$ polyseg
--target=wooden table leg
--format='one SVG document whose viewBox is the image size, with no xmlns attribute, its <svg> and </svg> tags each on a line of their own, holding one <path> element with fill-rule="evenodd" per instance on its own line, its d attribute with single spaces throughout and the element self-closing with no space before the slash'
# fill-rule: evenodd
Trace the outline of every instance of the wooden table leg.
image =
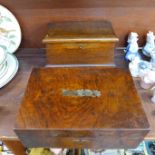
<svg viewBox="0 0 155 155">
<path fill-rule="evenodd" d="M 2 140 L 5 146 L 6 145 L 10 150 L 11 151 L 16 155 L 27 155 L 25 153 L 26 149 L 25 148 L 22 144 L 18 139 L 10 139 L 12 140 L 8 139 L 4 139 Z"/>
</svg>

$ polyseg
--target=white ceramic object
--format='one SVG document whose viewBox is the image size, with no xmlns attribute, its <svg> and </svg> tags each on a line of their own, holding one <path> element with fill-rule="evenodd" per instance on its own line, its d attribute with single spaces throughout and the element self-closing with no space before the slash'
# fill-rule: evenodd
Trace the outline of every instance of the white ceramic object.
<svg viewBox="0 0 155 155">
<path fill-rule="evenodd" d="M 7 53 L 1 46 L 0 48 L 0 65 L 4 65 L 3 64 L 5 61 L 7 57 Z"/>
<path fill-rule="evenodd" d="M 0 79 L 0 88 L 1 88 L 11 81 L 16 74 L 18 70 L 19 64 L 17 58 L 12 54 L 8 53 L 7 60 L 6 59 L 8 69 L 7 70 L 7 71 L 4 76 Z"/>
<path fill-rule="evenodd" d="M 152 102 L 155 103 L 155 87 L 151 89 L 153 89 L 153 97 L 151 99 Z"/>
<path fill-rule="evenodd" d="M 138 34 L 135 32 L 131 32 L 128 37 L 128 38 L 127 42 L 130 43 L 134 42 L 133 41 L 133 39 L 137 39 L 135 40 L 138 41 Z"/>
<path fill-rule="evenodd" d="M 152 64 L 151 63 L 147 61 L 141 60 L 140 60 L 137 56 L 134 60 L 129 63 L 129 68 L 130 72 L 133 77 L 141 77 L 148 73 L 152 68 Z"/>
<path fill-rule="evenodd" d="M 146 74 L 142 75 L 141 76 L 141 82 L 140 83 L 142 88 L 145 89 L 149 89 L 155 85 L 155 70 L 149 70 Z"/>
<path fill-rule="evenodd" d="M 63 149 L 54 148 L 50 148 L 50 151 L 54 153 L 54 155 L 60 155 Z"/>
<path fill-rule="evenodd" d="M 134 60 L 129 63 L 129 68 L 130 72 L 133 77 L 139 77 L 139 65 L 140 61 L 138 57 L 137 56 Z"/>
<path fill-rule="evenodd" d="M 14 15 L 6 8 L 4 6 L 0 5 L 0 47 L 1 47 L 5 50 L 10 53 L 14 53 L 18 48 L 21 42 L 21 30 L 18 22 Z"/>
<path fill-rule="evenodd" d="M 155 36 L 153 32 L 149 31 L 147 34 L 146 43 L 143 49 L 142 50 L 143 54 L 149 57 L 150 57 L 150 55 L 151 51 L 155 49 Z"/>
<path fill-rule="evenodd" d="M 3 75 L 4 77 L 8 69 L 7 60 L 3 65 L 2 69 L 0 71 L 0 79 L 3 78 Z"/>
<path fill-rule="evenodd" d="M 138 34 L 134 32 L 131 32 L 128 38 L 128 42 L 127 40 L 128 44 L 128 46 L 127 46 L 125 51 L 126 53 L 125 57 L 126 59 L 127 60 L 132 61 L 136 58 L 134 57 L 138 57 L 140 60 L 140 56 L 138 52 L 139 48 L 137 41 L 138 41 Z"/>
<path fill-rule="evenodd" d="M 8 53 L 4 51 L 3 48 L 0 47 L 0 79 L 3 75 L 4 77 L 4 73 L 5 74 L 7 69 L 6 64 L 7 54 Z"/>
<path fill-rule="evenodd" d="M 152 64 L 150 62 L 142 60 L 142 61 L 139 62 L 139 76 L 141 77 L 145 75 L 151 70 L 152 70 Z"/>
<path fill-rule="evenodd" d="M 150 61 L 155 69 L 155 49 L 153 49 L 150 53 L 151 61 Z"/>
</svg>

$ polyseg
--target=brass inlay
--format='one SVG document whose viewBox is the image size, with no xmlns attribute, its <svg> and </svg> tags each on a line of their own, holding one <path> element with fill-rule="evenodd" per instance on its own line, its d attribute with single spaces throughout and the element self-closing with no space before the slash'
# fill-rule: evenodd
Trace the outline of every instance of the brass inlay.
<svg viewBox="0 0 155 155">
<path fill-rule="evenodd" d="M 84 89 L 74 90 L 63 89 L 62 91 L 62 95 L 65 96 L 71 96 L 86 97 L 100 97 L 101 96 L 101 92 L 97 90 Z"/>
</svg>

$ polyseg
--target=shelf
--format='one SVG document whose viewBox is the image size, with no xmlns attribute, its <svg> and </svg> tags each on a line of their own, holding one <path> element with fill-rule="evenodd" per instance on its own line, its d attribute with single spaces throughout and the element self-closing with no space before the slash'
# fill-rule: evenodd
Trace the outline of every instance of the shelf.
<svg viewBox="0 0 155 155">
<path fill-rule="evenodd" d="M 6 86 L 0 90 L 0 98 L 1 96 L 0 105 L 0 137 L 3 141 L 3 139 L 8 139 L 12 140 L 13 139 L 17 139 L 17 137 L 13 131 L 16 115 L 24 93 L 27 83 L 30 74 L 33 67 L 42 66 L 46 65 L 45 64 L 45 60 L 44 49 L 21 49 L 17 52 L 17 56 L 20 64 L 20 68 L 18 73 L 16 77 Z M 151 130 L 149 133 L 145 138 L 147 140 L 154 140 L 155 138 L 155 105 L 150 103 L 152 102 L 150 100 L 151 96 L 151 92 L 141 89 L 139 85 L 139 79 L 135 79 L 135 83 L 139 93 L 142 99 L 144 109 L 151 127 L 150 126 Z M 121 50 L 117 50 L 116 53 L 117 53 L 115 59 L 117 66 L 126 69 L 126 64 L 123 60 L 123 51 Z"/>
<path fill-rule="evenodd" d="M 122 47 L 126 45 L 127 36 L 129 32 L 134 31 L 139 34 L 139 45 L 142 46 L 144 45 L 146 37 L 145 38 L 147 30 L 155 31 L 155 24 L 154 20 L 155 8 L 155 0 L 140 0 L 142 1 L 128 0 L 123 1 L 121 0 L 84 0 L 74 1 L 68 0 L 63 3 L 62 0 L 52 0 L 54 1 L 48 0 L 26 0 L 28 1 L 20 0 L 13 0 L 13 4 L 11 0 L 1 0 L 1 4 L 5 6 L 13 12 L 17 18 L 20 24 L 22 30 L 22 34 L 23 38 L 21 47 L 27 48 L 28 47 L 35 48 L 39 48 L 44 47 L 41 41 L 47 31 L 47 24 L 51 22 L 58 21 L 88 21 L 105 20 L 111 21 L 116 34 L 119 39 L 118 47 Z"/>
<path fill-rule="evenodd" d="M 77 1 L 67 0 L 66 3 L 63 3 L 63 0 L 55 0 L 51 1 L 47 0 L 32 0 L 34 1 L 28 0 L 27 1 L 21 0 L 15 0 L 14 2 L 16 6 L 16 8 L 27 9 L 34 9 L 34 8 L 38 9 L 42 8 L 46 9 L 59 8 L 63 9 L 64 8 L 90 8 L 99 7 L 97 8 L 106 7 L 138 7 L 155 6 L 155 1 L 153 0 L 149 0 L 149 2 L 146 0 L 137 1 L 133 0 L 124 0 L 126 1 L 119 0 L 115 1 L 115 0 L 79 0 Z M 9 0 L 1 0 L 1 3 L 4 3 L 8 5 L 8 6 L 12 6 L 13 5 L 11 1 Z"/>
</svg>

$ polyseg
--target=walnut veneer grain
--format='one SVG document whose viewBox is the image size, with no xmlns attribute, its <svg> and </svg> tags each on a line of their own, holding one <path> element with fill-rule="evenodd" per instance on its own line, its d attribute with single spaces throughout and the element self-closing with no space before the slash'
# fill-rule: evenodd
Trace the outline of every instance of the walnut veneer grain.
<svg viewBox="0 0 155 155">
<path fill-rule="evenodd" d="M 17 118 L 15 131 L 25 146 L 32 147 L 37 147 L 41 146 L 48 147 L 71 147 L 82 148 L 80 147 L 89 148 L 93 147 L 96 148 L 124 148 L 135 147 L 149 131 L 149 125 L 144 112 L 131 76 L 129 72 L 118 68 L 106 67 L 52 67 L 48 68 L 34 68 L 30 77 L 26 92 L 21 105 Z M 86 96 L 63 95 L 63 90 L 83 90 L 97 90 L 102 94 L 96 97 Z"/>
<path fill-rule="evenodd" d="M 17 112 L 20 105 L 21 99 L 23 98 L 24 92 L 26 88 L 28 78 L 33 67 L 42 66 L 45 64 L 45 57 L 44 50 L 42 49 L 19 49 L 17 53 L 17 56 L 20 62 L 20 69 L 16 77 L 6 86 L 0 90 L 0 110 L 1 108 L 0 117 L 0 139 L 11 141 L 13 144 L 11 145 L 14 145 L 14 141 L 12 141 L 12 137 L 14 137 L 14 139 L 18 141 L 18 137 L 16 135 L 13 130 L 14 129 L 14 125 Z M 139 79 L 134 79 L 135 83 L 143 104 L 142 104 L 149 122 L 150 126 L 150 131 L 145 137 L 146 140 L 154 140 L 155 138 L 155 108 L 154 104 L 152 104 L 150 100 L 151 96 L 152 95 L 150 91 L 144 90 L 140 88 Z M 126 68 L 127 70 L 126 64 L 124 61 L 123 57 L 124 53 L 123 50 L 116 50 L 115 55 L 115 60 L 117 67 Z"/>
<path fill-rule="evenodd" d="M 52 23 L 49 25 L 49 29 L 47 34 L 43 41 L 46 45 L 47 63 L 50 64 L 103 64 L 114 65 L 114 48 L 117 41 L 118 43 L 118 38 L 116 37 L 112 27 L 111 23 L 107 21 L 75 21 L 70 22 L 60 22 Z"/>
</svg>

